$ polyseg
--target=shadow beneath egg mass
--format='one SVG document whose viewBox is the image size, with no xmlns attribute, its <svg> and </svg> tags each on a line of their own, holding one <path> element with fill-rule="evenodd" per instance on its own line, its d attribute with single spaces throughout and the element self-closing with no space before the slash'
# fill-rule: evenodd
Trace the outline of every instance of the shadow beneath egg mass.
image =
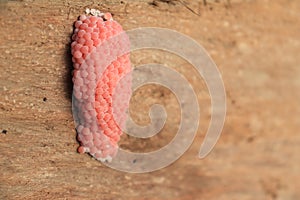
<svg viewBox="0 0 300 200">
<path fill-rule="evenodd" d="M 72 32 L 69 36 L 70 40 L 66 46 L 64 54 L 65 69 L 64 80 L 64 89 L 65 97 L 70 100 L 71 103 L 72 101 L 73 83 L 72 80 L 72 72 L 74 68 L 73 67 L 72 59 L 71 48 L 71 42 L 72 42 L 71 38 L 73 33 Z"/>
</svg>

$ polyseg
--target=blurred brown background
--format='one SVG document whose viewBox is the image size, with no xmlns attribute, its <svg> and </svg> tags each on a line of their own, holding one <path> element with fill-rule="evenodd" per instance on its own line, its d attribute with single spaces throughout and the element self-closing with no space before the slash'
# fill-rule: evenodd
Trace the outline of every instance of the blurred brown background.
<svg viewBox="0 0 300 200">
<path fill-rule="evenodd" d="M 170 1 L 148 0 L 136 1 L 130 0 L 92 1 L 24 0 L 22 1 L 1 1 L 0 60 L 0 199 L 96 199 L 165 200 L 214 199 L 231 200 L 270 199 L 295 200 L 300 199 L 300 136 L 299 132 L 300 68 L 300 1 L 280 0 L 231 0 L 208 1 L 205 7 L 201 1 Z M 227 118 L 221 138 L 211 154 L 203 160 L 197 158 L 198 151 L 209 122 L 210 99 L 203 80 L 195 74 L 192 67 L 183 60 L 173 55 L 147 51 L 133 52 L 131 61 L 135 67 L 140 64 L 151 62 L 164 63 L 184 74 L 197 91 L 201 112 L 200 125 L 197 136 L 192 146 L 180 159 L 170 166 L 159 171 L 143 174 L 129 174 L 113 170 L 92 159 L 87 155 L 76 154 L 77 142 L 71 110 L 71 66 L 69 50 L 73 22 L 88 7 L 112 12 L 115 18 L 126 31 L 133 28 L 151 26 L 169 28 L 188 35 L 204 46 L 218 66 L 222 74 L 227 94 Z M 169 142 L 176 132 L 180 118 L 178 105 L 173 94 L 164 88 L 151 85 L 137 90 L 131 102 L 131 112 L 134 119 L 141 124 L 148 123 L 147 111 L 151 104 L 157 102 L 164 104 L 169 116 L 166 126 L 157 136 L 147 140 L 136 139 L 123 135 L 121 143 L 121 147 L 137 151 L 151 151 L 163 146 Z"/>
</svg>

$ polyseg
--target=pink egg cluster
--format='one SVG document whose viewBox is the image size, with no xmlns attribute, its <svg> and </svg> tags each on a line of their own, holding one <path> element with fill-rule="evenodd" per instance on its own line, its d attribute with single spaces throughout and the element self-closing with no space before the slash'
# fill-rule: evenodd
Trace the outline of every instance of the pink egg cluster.
<svg viewBox="0 0 300 200">
<path fill-rule="evenodd" d="M 110 13 L 106 13 L 101 16 L 90 16 L 82 15 L 75 23 L 75 29 L 72 38 L 73 41 L 71 45 L 72 53 L 72 59 L 74 67 L 73 76 L 73 113 L 76 122 L 77 138 L 80 143 L 78 150 L 79 153 L 88 153 L 98 160 L 103 161 L 111 161 L 117 152 L 118 146 L 118 142 L 122 133 L 122 128 L 125 124 L 126 118 L 126 111 L 129 105 L 129 101 L 131 94 L 131 79 L 128 75 L 131 70 L 131 66 L 129 58 L 129 40 L 122 28 L 120 24 L 113 20 Z M 114 103 L 114 92 L 118 95 Z M 115 88 L 119 88 L 117 92 Z"/>
</svg>

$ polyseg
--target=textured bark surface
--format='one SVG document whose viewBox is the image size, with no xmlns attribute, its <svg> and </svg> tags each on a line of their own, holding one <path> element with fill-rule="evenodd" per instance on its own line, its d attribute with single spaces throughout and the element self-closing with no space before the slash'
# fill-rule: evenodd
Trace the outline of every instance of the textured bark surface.
<svg viewBox="0 0 300 200">
<path fill-rule="evenodd" d="M 25 1 L 1 1 L 0 60 L 0 199 L 128 199 L 132 200 L 187 199 L 278 199 L 291 200 L 300 199 L 300 136 L 299 132 L 300 68 L 300 25 L 300 2 L 287 0 L 265 1 L 231 1 L 230 5 L 225 1 L 207 1 L 208 5 L 204 6 L 198 0 L 187 4 L 182 1 L 134 0 L 115 1 L 61 1 L 55 0 Z M 131 174 L 115 171 L 94 160 L 89 156 L 76 153 L 77 143 L 71 109 L 71 95 L 72 91 L 71 74 L 70 38 L 73 29 L 72 24 L 87 6 L 112 12 L 116 20 L 127 30 L 139 27 L 151 26 L 169 28 L 184 33 L 203 45 L 219 67 L 225 84 L 227 96 L 227 118 L 221 138 L 211 154 L 203 160 L 197 159 L 197 153 L 209 123 L 210 98 L 204 83 L 188 63 L 176 56 L 155 51 L 142 51 L 133 53 L 132 60 L 134 66 L 144 63 L 154 62 L 165 63 L 184 74 L 197 92 L 201 111 L 200 125 L 197 137 L 191 147 L 180 159 L 170 166 L 155 172 L 143 174 Z M 141 124 L 147 124 L 149 120 L 147 114 L 150 105 L 156 102 L 164 104 L 169 116 L 163 130 L 155 137 L 145 140 L 130 138 L 124 135 L 121 140 L 122 147 L 135 151 L 152 151 L 167 144 L 175 134 L 179 123 L 179 107 L 173 94 L 165 88 L 154 86 L 146 86 L 135 93 L 131 102 L 131 112 L 134 119 Z"/>
</svg>

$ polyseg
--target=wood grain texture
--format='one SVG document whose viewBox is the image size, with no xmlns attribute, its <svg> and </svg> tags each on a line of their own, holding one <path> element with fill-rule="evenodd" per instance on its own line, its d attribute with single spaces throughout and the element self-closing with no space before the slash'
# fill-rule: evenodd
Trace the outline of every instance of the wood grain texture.
<svg viewBox="0 0 300 200">
<path fill-rule="evenodd" d="M 300 74 L 300 45 L 299 2 L 286 0 L 266 1 L 233 1 L 229 7 L 224 0 L 219 3 L 208 1 L 206 8 L 198 1 L 186 4 L 201 16 L 195 14 L 178 2 L 156 1 L 155 5 L 150 0 L 136 1 L 131 0 L 117 1 L 84 1 L 32 0 L 1 2 L 0 60 L 0 199 L 128 199 L 132 200 L 187 199 L 280 199 L 291 200 L 300 199 L 300 144 L 299 126 Z M 73 23 L 86 7 L 93 7 L 105 11 L 111 11 L 116 19 L 126 30 L 139 27 L 150 26 L 170 28 L 188 35 L 204 46 L 218 65 L 224 79 L 228 101 L 228 109 L 227 118 L 222 137 L 212 153 L 204 160 L 197 159 L 196 155 L 209 122 L 209 97 L 203 81 L 195 75 L 188 63 L 172 62 L 178 58 L 160 56 L 157 52 L 150 55 L 144 52 L 133 57 L 133 63 L 139 64 L 151 61 L 166 62 L 186 76 L 198 93 L 198 98 L 202 109 L 199 133 L 190 149 L 185 153 L 183 157 L 167 168 L 152 173 L 142 174 L 128 174 L 110 169 L 86 155 L 76 154 L 77 143 L 71 109 L 71 94 L 72 90 L 71 75 L 70 39 L 73 29 Z M 133 101 L 137 105 L 134 109 L 133 116 L 141 123 L 146 123 L 148 105 L 156 100 L 166 105 L 170 117 L 162 134 L 151 140 L 144 141 L 123 137 L 123 144 L 126 148 L 139 151 L 147 149 L 152 150 L 161 146 L 169 141 L 178 124 L 178 109 L 173 96 L 164 88 L 148 87 L 135 95 Z"/>
</svg>

